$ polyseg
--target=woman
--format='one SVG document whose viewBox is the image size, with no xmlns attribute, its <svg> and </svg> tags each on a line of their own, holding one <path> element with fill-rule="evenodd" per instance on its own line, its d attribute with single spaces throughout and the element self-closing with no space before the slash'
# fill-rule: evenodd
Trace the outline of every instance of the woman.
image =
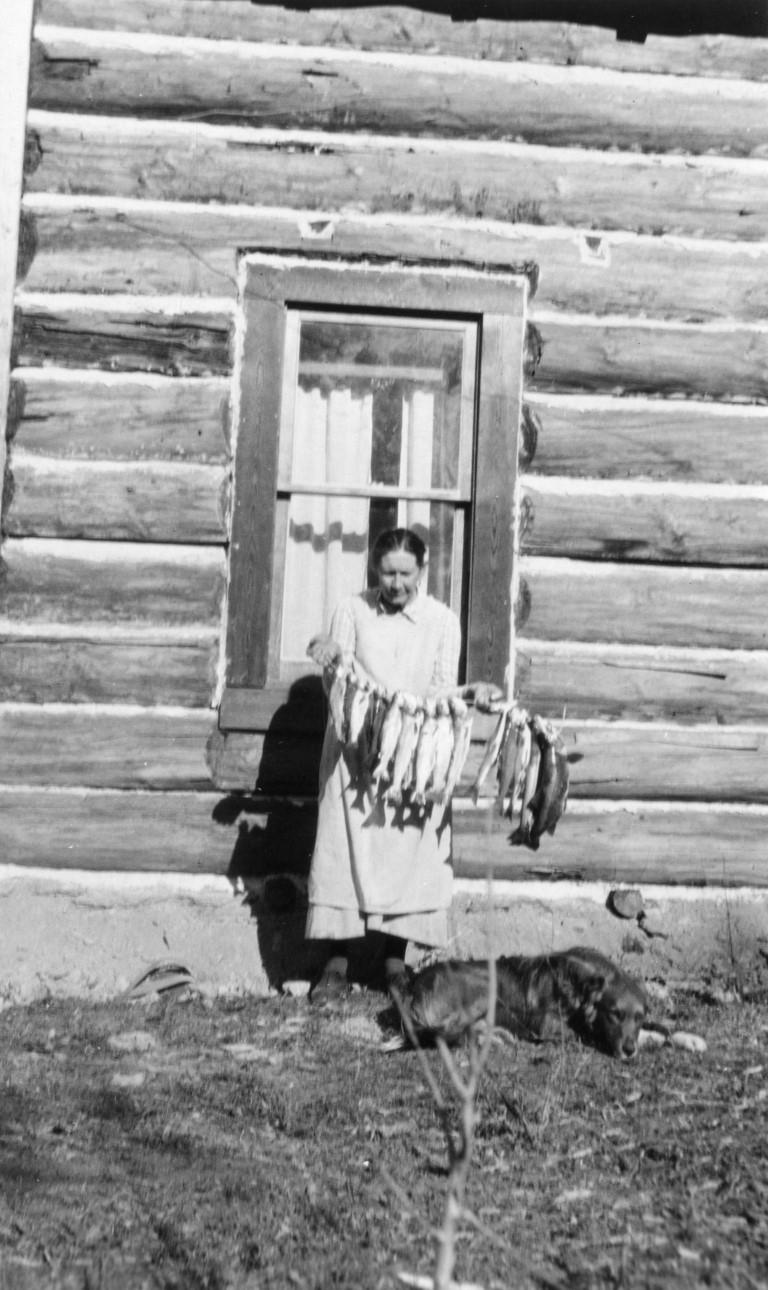
<svg viewBox="0 0 768 1290">
<path fill-rule="evenodd" d="M 348 941 L 364 936 L 373 956 L 383 956 L 386 982 L 389 988 L 404 976 L 407 941 L 438 947 L 446 944 L 452 885 L 450 829 L 441 810 L 419 814 L 362 793 L 354 754 L 348 754 L 339 743 L 332 721 L 328 722 L 321 765 L 318 827 L 310 874 L 307 938 L 326 942 L 326 965 L 311 994 L 314 1002 L 326 1002 L 342 996 L 347 991 Z M 456 686 L 461 642 L 460 622 L 452 611 L 425 592 L 422 586 L 427 548 L 416 533 L 399 527 L 379 535 L 371 555 L 378 586 L 341 602 L 333 616 L 329 635 L 313 637 L 307 652 L 325 671 L 327 684 L 340 657 L 351 653 L 371 679 L 389 691 L 403 690 L 424 697 Z M 477 685 L 463 692 L 484 705 L 501 693 L 491 686 Z"/>
</svg>

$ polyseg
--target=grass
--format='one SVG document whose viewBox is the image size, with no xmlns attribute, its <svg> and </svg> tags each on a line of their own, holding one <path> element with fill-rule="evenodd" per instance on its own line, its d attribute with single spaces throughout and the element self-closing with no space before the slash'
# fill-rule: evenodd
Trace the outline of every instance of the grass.
<svg viewBox="0 0 768 1290">
<path fill-rule="evenodd" d="M 337 1012 L 317 1014 L 306 1002 L 280 998 L 206 1001 L 193 995 L 162 997 L 141 1005 L 55 1002 L 0 1012 L 3 1066 L 0 1126 L 0 1290 L 50 1286 L 54 1290 L 290 1290 L 396 1290 L 399 1272 L 431 1274 L 447 1183 L 445 1136 L 414 1052 L 381 1053 L 381 997 L 361 992 Z M 709 1048 L 703 1056 L 671 1048 L 643 1051 L 634 1063 L 620 1064 L 577 1044 L 494 1046 L 479 1092 L 480 1117 L 466 1200 L 478 1223 L 461 1225 L 456 1277 L 492 1290 L 537 1286 L 536 1270 L 578 1288 L 768 1287 L 768 1012 L 756 1004 L 709 1005 L 683 994 L 668 1004 L 672 1025 L 705 1035 Z M 434 1070 L 448 1101 L 455 1096 L 437 1060 Z"/>
</svg>

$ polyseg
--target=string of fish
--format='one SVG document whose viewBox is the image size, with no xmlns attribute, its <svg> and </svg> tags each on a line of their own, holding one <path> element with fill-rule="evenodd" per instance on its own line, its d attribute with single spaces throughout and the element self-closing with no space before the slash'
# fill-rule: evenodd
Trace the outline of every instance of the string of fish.
<svg viewBox="0 0 768 1290">
<path fill-rule="evenodd" d="M 487 743 L 472 789 L 473 801 L 477 803 L 481 789 L 492 770 L 496 766 L 496 809 L 498 814 L 518 823 L 511 836 L 511 842 L 538 850 L 542 834 L 554 835 L 557 823 L 566 810 L 569 782 L 569 767 L 565 747 L 560 733 L 552 723 L 513 704 L 501 706 L 496 726 Z"/>
<path fill-rule="evenodd" d="M 402 690 L 392 692 L 374 682 L 351 655 L 336 664 L 329 693 L 329 709 L 337 737 L 344 746 L 356 749 L 360 770 L 369 792 L 394 805 L 408 798 L 411 806 L 424 815 L 432 802 L 444 806 L 452 798 L 470 749 L 473 714 L 460 689 L 425 699 Z M 496 726 L 486 745 L 472 789 L 472 798 L 477 804 L 482 786 L 496 767 L 496 810 L 517 825 L 510 839 L 537 851 L 543 833 L 552 835 L 567 806 L 569 767 L 563 740 L 553 723 L 512 703 L 499 706 Z"/>
</svg>

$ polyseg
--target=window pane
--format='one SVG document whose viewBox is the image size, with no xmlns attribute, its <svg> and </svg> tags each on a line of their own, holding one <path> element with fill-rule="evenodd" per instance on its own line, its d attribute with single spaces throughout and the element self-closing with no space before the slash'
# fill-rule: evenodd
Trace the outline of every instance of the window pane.
<svg viewBox="0 0 768 1290">
<path fill-rule="evenodd" d="M 428 545 L 429 557 L 427 586 L 428 592 L 444 603 L 459 609 L 463 558 L 463 542 L 459 543 L 456 529 L 460 527 L 463 534 L 463 525 L 456 522 L 464 517 L 451 505 L 440 503 L 431 503 L 429 511 L 429 528 Z M 409 521 L 405 526 L 415 528 L 417 524 Z"/>
<path fill-rule="evenodd" d="M 313 483 L 356 483 L 418 488 L 467 488 L 469 481 L 460 479 L 462 402 L 465 410 L 473 390 L 462 389 L 462 374 L 467 372 L 467 338 L 474 352 L 474 326 L 462 323 L 426 325 L 419 323 L 302 318 L 300 324 L 298 388 L 294 413 L 294 439 L 290 479 L 284 485 Z M 366 411 L 365 420 L 354 420 L 362 404 Z M 343 421 L 347 404 L 352 421 Z"/>
</svg>

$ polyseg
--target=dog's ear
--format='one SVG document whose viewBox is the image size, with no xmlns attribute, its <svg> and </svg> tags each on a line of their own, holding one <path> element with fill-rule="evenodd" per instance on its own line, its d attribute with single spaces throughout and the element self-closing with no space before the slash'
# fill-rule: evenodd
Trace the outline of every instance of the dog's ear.
<svg viewBox="0 0 768 1290">
<path fill-rule="evenodd" d="M 569 1011 L 573 1014 L 579 1013 L 588 1025 L 592 1025 L 596 1018 L 598 1005 L 606 987 L 606 977 L 593 966 L 577 959 L 571 959 L 567 964 L 567 968 L 561 983 L 561 994 Z"/>
<path fill-rule="evenodd" d="M 604 975 L 594 974 L 590 977 L 585 979 L 581 985 L 581 1010 L 587 1024 L 592 1026 L 596 1020 L 598 1007 L 604 993 L 606 984 Z"/>
</svg>

